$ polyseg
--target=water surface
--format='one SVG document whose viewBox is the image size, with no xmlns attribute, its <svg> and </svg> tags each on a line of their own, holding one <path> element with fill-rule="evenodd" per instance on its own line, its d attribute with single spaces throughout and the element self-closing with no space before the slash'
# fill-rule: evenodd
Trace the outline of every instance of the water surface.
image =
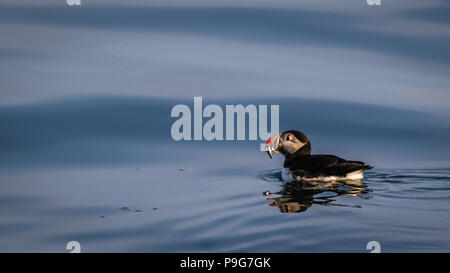
<svg viewBox="0 0 450 273">
<path fill-rule="evenodd" d="M 449 131 L 440 118 L 417 112 L 365 105 L 315 100 L 280 100 L 281 128 L 300 128 L 310 136 L 314 153 L 334 153 L 349 159 L 362 160 L 374 166 L 363 181 L 310 184 L 280 182 L 279 170 L 283 160 L 277 155 L 272 161 L 259 148 L 260 141 L 231 141 L 227 142 L 187 141 L 176 142 L 170 138 L 170 107 L 181 101 L 123 98 L 90 98 L 16 107 L 5 107 L 0 110 L 2 141 L 0 159 L 1 164 L 0 227 L 1 251 L 65 252 L 66 242 L 79 240 L 85 252 L 183 252 L 368 252 L 365 248 L 369 241 L 379 241 L 385 252 L 412 251 L 449 251 L 449 224 L 450 170 L 442 167 L 449 162 L 449 151 L 445 143 Z M 353 118 L 352 111 L 365 114 L 365 125 Z M 323 109 L 335 114 L 331 122 Z M 387 114 L 391 118 L 386 121 L 376 118 Z M 406 121 L 415 116 L 414 123 Z"/>
<path fill-rule="evenodd" d="M 85 252 L 365 252 L 368 241 L 379 241 L 383 252 L 448 252 L 450 248 L 450 92 L 450 37 L 449 2 L 440 0 L 383 1 L 381 6 L 369 7 L 365 0 L 345 1 L 318 0 L 314 1 L 236 1 L 188 0 L 156 1 L 82 0 L 82 7 L 68 7 L 63 0 L 23 0 L 0 2 L 0 252 L 66 252 L 67 241 L 78 241 Z M 203 96 L 203 104 L 246 104 L 280 105 L 280 130 L 299 129 L 311 139 L 313 154 L 334 154 L 350 160 L 360 160 L 374 166 L 363 181 L 320 184 L 283 183 L 278 179 L 282 160 L 278 155 L 272 160 L 258 150 L 262 141 L 174 141 L 170 135 L 172 106 L 181 103 L 192 106 L 194 96 Z"/>
</svg>

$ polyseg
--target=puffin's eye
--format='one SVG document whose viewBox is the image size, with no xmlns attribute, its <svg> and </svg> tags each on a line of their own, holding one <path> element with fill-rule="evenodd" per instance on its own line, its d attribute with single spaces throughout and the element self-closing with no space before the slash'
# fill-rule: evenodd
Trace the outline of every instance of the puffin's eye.
<svg viewBox="0 0 450 273">
<path fill-rule="evenodd" d="M 286 136 L 286 141 L 290 141 L 291 139 L 289 135 Z"/>
</svg>

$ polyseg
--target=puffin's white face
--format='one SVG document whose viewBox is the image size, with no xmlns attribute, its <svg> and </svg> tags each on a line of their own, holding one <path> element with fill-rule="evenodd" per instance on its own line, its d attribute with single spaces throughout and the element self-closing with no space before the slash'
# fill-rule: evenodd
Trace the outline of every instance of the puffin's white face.
<svg viewBox="0 0 450 273">
<path fill-rule="evenodd" d="M 286 153 L 291 154 L 295 153 L 298 150 L 303 147 L 306 143 L 304 143 L 297 139 L 294 134 L 290 133 L 285 133 L 280 137 L 281 147 Z"/>
<path fill-rule="evenodd" d="M 301 148 L 308 143 L 308 141 L 304 142 L 300 141 L 295 135 L 289 132 L 284 133 L 276 135 L 270 138 L 267 142 L 265 146 L 265 149 L 271 159 L 272 157 L 272 153 L 278 153 L 283 152 L 280 150 L 282 150 L 287 154 L 292 154 L 299 150 Z"/>
</svg>

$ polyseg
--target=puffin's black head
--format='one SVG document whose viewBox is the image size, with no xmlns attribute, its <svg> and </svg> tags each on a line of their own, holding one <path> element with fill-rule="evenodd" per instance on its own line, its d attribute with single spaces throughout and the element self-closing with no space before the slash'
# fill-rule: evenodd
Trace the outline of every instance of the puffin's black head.
<svg viewBox="0 0 450 273">
<path fill-rule="evenodd" d="M 272 152 L 278 153 L 282 153 L 284 155 L 291 155 L 296 153 L 300 153 L 303 155 L 309 155 L 311 152 L 311 146 L 310 142 L 306 136 L 302 132 L 295 130 L 290 130 L 282 133 L 278 135 L 271 137 L 266 144 L 266 150 L 270 158 L 272 158 Z"/>
</svg>

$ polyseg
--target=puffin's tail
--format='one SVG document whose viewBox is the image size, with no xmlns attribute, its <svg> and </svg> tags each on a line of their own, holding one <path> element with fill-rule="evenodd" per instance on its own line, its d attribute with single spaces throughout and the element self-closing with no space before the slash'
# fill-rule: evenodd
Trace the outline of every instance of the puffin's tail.
<svg viewBox="0 0 450 273">
<path fill-rule="evenodd" d="M 373 168 L 374 167 L 369 165 L 365 165 L 361 167 L 361 170 L 365 171 Z"/>
<path fill-rule="evenodd" d="M 346 177 L 345 176 L 357 174 L 361 174 L 365 171 L 373 168 L 373 167 L 362 162 L 358 161 L 347 161 L 347 162 L 334 165 L 332 167 L 330 174 L 335 175 L 342 176 Z"/>
<path fill-rule="evenodd" d="M 358 161 L 349 161 L 350 164 L 348 165 L 353 166 L 347 170 L 347 172 L 364 171 L 368 170 L 373 168 L 373 166 L 367 165 L 365 163 Z"/>
</svg>

